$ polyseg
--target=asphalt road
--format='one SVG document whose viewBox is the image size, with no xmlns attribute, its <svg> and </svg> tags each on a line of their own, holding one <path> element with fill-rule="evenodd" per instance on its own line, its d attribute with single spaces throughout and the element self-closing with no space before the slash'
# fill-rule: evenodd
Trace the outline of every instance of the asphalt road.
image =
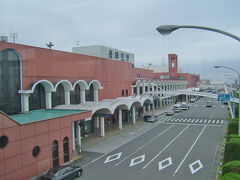
<svg viewBox="0 0 240 180">
<path fill-rule="evenodd" d="M 213 101 L 213 107 L 205 107 L 207 98 L 204 102 L 200 100 L 192 104 L 189 110 L 186 110 L 176 114 L 172 117 L 161 115 L 155 127 L 120 147 L 109 153 L 103 154 L 93 154 L 94 159 L 89 158 L 89 162 L 85 161 L 80 163 L 84 167 L 82 176 L 77 179 L 86 180 L 147 180 L 206 180 L 215 179 L 218 162 L 219 154 L 218 150 L 224 136 L 226 126 L 225 126 L 228 115 L 227 106 L 221 104 L 214 100 Z"/>
</svg>

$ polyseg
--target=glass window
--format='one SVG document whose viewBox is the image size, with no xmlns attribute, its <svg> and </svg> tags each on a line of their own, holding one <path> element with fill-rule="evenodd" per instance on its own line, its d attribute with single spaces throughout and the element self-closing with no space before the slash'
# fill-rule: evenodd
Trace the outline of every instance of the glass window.
<svg viewBox="0 0 240 180">
<path fill-rule="evenodd" d="M 125 54 L 121 53 L 121 60 L 124 61 L 124 55 Z"/>
<path fill-rule="evenodd" d="M 112 50 L 109 50 L 109 58 L 112 58 Z"/>
<path fill-rule="evenodd" d="M 119 57 L 118 52 L 115 52 L 115 59 L 118 59 Z"/>
<path fill-rule="evenodd" d="M 127 53 L 126 57 L 126 61 L 129 61 L 129 55 Z"/>
</svg>

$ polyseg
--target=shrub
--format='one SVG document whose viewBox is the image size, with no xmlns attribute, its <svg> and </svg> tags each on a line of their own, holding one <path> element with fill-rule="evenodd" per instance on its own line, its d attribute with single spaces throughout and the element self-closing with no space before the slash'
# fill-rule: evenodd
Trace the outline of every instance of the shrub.
<svg viewBox="0 0 240 180">
<path fill-rule="evenodd" d="M 222 180 L 240 180 L 240 175 L 235 173 L 228 173 L 224 175 L 221 179 Z"/>
<path fill-rule="evenodd" d="M 238 121 L 230 121 L 228 125 L 228 130 L 227 134 L 229 135 L 230 134 L 238 134 Z"/>
<path fill-rule="evenodd" d="M 222 171 L 223 175 L 227 174 L 228 173 L 235 173 L 240 174 L 240 161 L 231 161 L 223 165 Z"/>
<path fill-rule="evenodd" d="M 227 135 L 226 140 L 228 141 L 233 138 L 240 138 L 240 136 L 237 134 L 229 134 L 231 135 Z"/>
<path fill-rule="evenodd" d="M 224 156 L 224 163 L 229 162 L 227 161 L 240 160 L 240 138 L 231 138 L 230 140 L 226 142 Z"/>
</svg>

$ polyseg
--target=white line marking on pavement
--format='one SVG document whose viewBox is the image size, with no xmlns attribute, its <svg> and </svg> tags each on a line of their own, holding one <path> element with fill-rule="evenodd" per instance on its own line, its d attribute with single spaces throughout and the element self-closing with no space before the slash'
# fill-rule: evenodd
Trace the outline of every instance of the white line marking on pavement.
<svg viewBox="0 0 240 180">
<path fill-rule="evenodd" d="M 187 122 L 190 122 L 192 120 L 190 119 L 189 118 Z"/>
<path fill-rule="evenodd" d="M 201 123 L 202 123 L 203 119 L 202 119 L 198 122 Z"/>
<path fill-rule="evenodd" d="M 185 118 L 183 122 L 186 122 L 188 120 L 186 119 Z"/>
<path fill-rule="evenodd" d="M 166 159 L 159 162 L 159 171 L 171 165 L 172 165 L 172 161 L 171 157 L 170 157 L 166 158 Z M 168 163 L 163 166 L 163 162 L 164 164 L 165 162 L 169 162 Z"/>
<path fill-rule="evenodd" d="M 190 122 L 194 122 L 196 120 L 194 119 Z"/>
<path fill-rule="evenodd" d="M 104 164 L 107 163 L 111 162 L 120 158 L 122 153 L 122 152 L 115 154 L 107 157 L 105 161 L 104 160 Z M 112 158 L 112 159 L 111 160 L 111 158 Z"/>
<path fill-rule="evenodd" d="M 168 130 L 176 124 L 173 124 L 170 126 L 162 132 L 160 133 L 155 137 L 149 141 L 139 148 L 129 155 L 122 160 L 116 164 L 114 165 L 117 166 L 128 158 L 134 154 L 138 151 L 140 150 L 148 144 L 157 138 Z"/>
<path fill-rule="evenodd" d="M 196 123 L 200 120 L 198 119 L 194 122 Z"/>
<path fill-rule="evenodd" d="M 216 120 L 214 120 L 213 119 L 212 124 L 214 124 Z"/>
<path fill-rule="evenodd" d="M 153 161 L 168 147 L 170 145 L 185 131 L 190 125 L 186 126 L 172 141 L 166 146 L 162 149 L 163 150 L 159 152 L 150 162 L 146 164 L 143 168 L 144 169 Z"/>
<path fill-rule="evenodd" d="M 108 154 L 106 153 L 101 156 L 95 159 L 84 165 L 81 167 L 85 167 L 92 163 L 105 156 L 106 155 Z"/>
<path fill-rule="evenodd" d="M 131 162 L 129 166 L 130 167 L 131 167 L 145 161 L 145 153 L 144 155 L 137 157 L 131 160 Z M 136 162 L 135 163 L 135 161 L 136 161 Z"/>
<path fill-rule="evenodd" d="M 217 120 L 216 123 L 217 125 L 219 122 L 219 120 Z"/>
<path fill-rule="evenodd" d="M 209 125 L 211 122 L 211 120 L 209 120 L 208 123 Z"/>
<path fill-rule="evenodd" d="M 189 165 L 189 167 L 191 171 L 192 174 L 196 173 L 198 171 L 203 168 L 203 166 L 200 160 L 198 160 Z M 200 165 L 198 167 L 194 169 L 194 167 L 192 167 L 196 164 Z"/>
<path fill-rule="evenodd" d="M 173 176 L 175 176 L 175 175 L 178 171 L 185 160 L 188 155 L 191 151 L 194 146 L 202 134 L 205 129 L 206 129 L 206 124 L 200 133 L 195 141 L 192 145 L 188 152 L 185 156 L 182 161 L 179 165 L 175 172 L 174 172 Z"/>
<path fill-rule="evenodd" d="M 209 120 L 204 120 L 204 124 L 205 123 Z"/>
<path fill-rule="evenodd" d="M 221 120 L 221 124 L 225 123 L 224 122 L 224 120 Z"/>
</svg>

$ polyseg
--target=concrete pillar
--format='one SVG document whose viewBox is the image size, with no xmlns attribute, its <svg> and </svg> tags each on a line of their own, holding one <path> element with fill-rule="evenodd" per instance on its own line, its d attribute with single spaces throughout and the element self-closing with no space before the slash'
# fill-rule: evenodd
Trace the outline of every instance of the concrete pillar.
<svg viewBox="0 0 240 180">
<path fill-rule="evenodd" d="M 148 106 L 148 111 L 150 111 L 150 103 Z"/>
<path fill-rule="evenodd" d="M 65 105 L 69 105 L 70 103 L 70 91 L 69 90 L 65 90 L 64 92 L 65 96 Z"/>
<path fill-rule="evenodd" d="M 142 89 L 143 95 L 145 92 L 145 84 L 144 86 L 143 84 Z"/>
<path fill-rule="evenodd" d="M 97 102 L 98 102 L 98 89 L 94 88 L 94 101 Z"/>
<path fill-rule="evenodd" d="M 52 95 L 51 97 L 52 93 L 50 92 L 46 92 L 46 109 L 51 109 L 52 107 Z"/>
<path fill-rule="evenodd" d="M 21 106 L 23 107 L 22 112 L 28 112 L 29 110 L 29 98 L 30 94 L 21 94 L 22 98 L 22 102 L 20 103 L 24 104 Z"/>
<path fill-rule="evenodd" d="M 85 103 L 85 90 L 84 89 L 80 89 L 81 103 Z"/>
<path fill-rule="evenodd" d="M 105 135 L 105 131 L 104 127 L 105 127 L 104 121 L 104 117 L 101 117 L 101 137 L 104 137 Z"/>
<path fill-rule="evenodd" d="M 75 127 L 73 126 L 75 126 L 73 121 L 72 124 L 72 149 L 74 152 L 75 148 Z"/>
<path fill-rule="evenodd" d="M 135 106 L 133 106 L 132 109 L 132 116 L 133 124 L 137 123 L 136 122 L 135 115 Z"/>
<path fill-rule="evenodd" d="M 81 129 L 79 125 L 80 121 L 77 121 L 76 130 L 77 139 L 77 143 L 79 147 L 79 152 L 81 152 Z"/>
<path fill-rule="evenodd" d="M 150 95 L 150 85 L 148 85 L 147 90 L 148 88 L 148 92 Z"/>
<path fill-rule="evenodd" d="M 119 129 L 122 130 L 122 109 L 117 110 L 119 111 Z"/>
<path fill-rule="evenodd" d="M 99 128 L 99 117 L 95 117 L 95 123 L 96 121 L 95 125 L 97 125 L 94 127 Z"/>
<path fill-rule="evenodd" d="M 140 88 L 141 87 L 137 86 L 137 96 L 141 95 L 140 94 Z"/>
</svg>

